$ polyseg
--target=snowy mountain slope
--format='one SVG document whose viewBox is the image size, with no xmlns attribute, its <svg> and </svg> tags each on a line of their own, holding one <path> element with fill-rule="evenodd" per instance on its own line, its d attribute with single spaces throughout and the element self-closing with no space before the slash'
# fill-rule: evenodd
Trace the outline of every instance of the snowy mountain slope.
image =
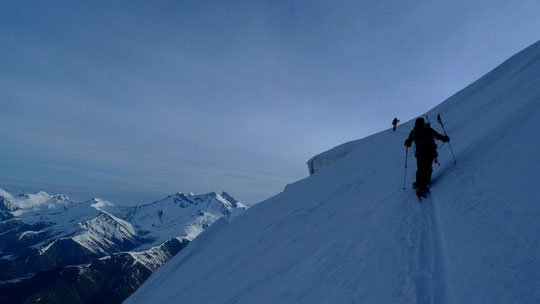
<svg viewBox="0 0 540 304">
<path fill-rule="evenodd" d="M 128 207 L 121 207 L 100 199 L 94 199 L 84 202 L 71 202 L 67 196 L 52 195 L 42 192 L 35 194 L 25 194 L 15 197 L 3 190 L 1 204 L 11 217 L 7 220 L 0 222 L 0 232 L 5 236 L 0 243 L 0 253 L 18 255 L 22 248 L 37 248 L 42 256 L 60 240 L 68 239 L 83 247 L 91 253 L 98 256 L 131 249 L 144 250 L 156 246 L 173 237 L 184 237 L 190 240 L 218 218 L 224 216 L 230 220 L 247 208 L 226 193 L 218 194 L 214 192 L 202 195 L 186 195 L 179 193 L 150 204 Z M 228 197 L 230 201 L 223 197 Z"/>
<path fill-rule="evenodd" d="M 246 207 L 226 193 L 218 194 L 214 192 L 202 195 L 185 195 L 178 193 L 150 204 L 128 207 L 121 207 L 100 199 L 94 199 L 84 202 L 71 202 L 67 196 L 51 195 L 44 192 L 14 196 L 0 189 L 0 207 L 4 216 L 0 224 L 0 302 L 19 303 L 31 296 L 41 297 L 42 301 L 61 302 L 70 297 L 69 302 L 84 303 L 91 297 L 102 297 L 106 293 L 113 293 L 117 304 L 130 294 L 155 270 L 183 248 L 202 231 L 221 217 L 230 220 L 245 211 Z M 135 275 L 127 285 L 115 276 L 128 277 Z M 84 271 L 75 271 L 68 267 L 80 265 Z M 109 269 L 98 275 L 92 268 Z M 115 258 L 105 262 L 96 262 L 96 258 Z M 90 288 L 83 286 L 81 282 L 94 282 Z M 110 269 L 119 269 L 117 273 Z M 117 283 L 127 288 L 120 288 Z M 126 263 L 133 266 L 124 267 Z"/>
<path fill-rule="evenodd" d="M 405 154 L 404 140 L 413 126 L 414 120 L 399 126 L 396 132 L 389 130 L 341 146 L 312 158 L 308 164 L 312 175 L 286 187 L 285 191 L 251 208 L 245 215 L 230 223 L 221 223 L 220 229 L 205 231 L 180 253 L 155 272 L 125 303 L 175 303 L 179 301 L 196 303 L 540 303 L 540 220 L 540 144 L 538 140 L 540 115 L 540 41 L 511 58 L 483 77 L 427 113 L 433 128 L 442 133 L 435 116 L 440 112 L 458 162 L 454 166 L 447 144 L 439 148 L 440 167 L 435 166 L 430 197 L 420 205 L 410 187 L 416 168 L 413 152 L 409 151 L 406 191 L 402 190 Z"/>
<path fill-rule="evenodd" d="M 173 235 L 185 237 L 186 239 L 191 240 L 216 220 L 221 217 L 225 217 L 230 221 L 248 208 L 225 192 L 219 194 L 215 192 L 211 192 L 203 195 L 198 195 L 178 193 L 170 195 L 162 200 L 149 204 L 131 207 L 120 208 L 114 213 L 134 224 L 135 228 L 142 231 L 147 231 L 146 238 L 152 240 L 150 244 L 145 244 L 140 248 L 145 250 L 151 246 L 155 246 L 167 240 Z M 178 231 L 178 227 L 182 227 L 182 231 Z"/>
<path fill-rule="evenodd" d="M 132 249 L 145 241 L 143 237 L 132 228 L 130 224 L 101 209 L 105 206 L 113 207 L 112 203 L 97 199 L 84 202 L 72 202 L 66 196 L 49 195 L 44 192 L 40 192 L 36 194 L 24 194 L 17 197 L 3 196 L 3 204 L 5 208 L 11 210 L 11 218 L 0 222 L 0 267 L 7 269 L 0 274 L 0 280 L 7 280 L 59 266 L 84 263 L 96 258 L 116 252 Z"/>
<path fill-rule="evenodd" d="M 53 268 L 20 281 L 16 284 L 8 284 L 0 285 L 0 302 L 5 303 L 120 303 L 140 286 L 150 275 L 154 271 L 185 247 L 190 241 L 183 238 L 174 238 L 158 246 L 142 252 L 122 252 L 94 260 L 86 264 Z"/>
</svg>

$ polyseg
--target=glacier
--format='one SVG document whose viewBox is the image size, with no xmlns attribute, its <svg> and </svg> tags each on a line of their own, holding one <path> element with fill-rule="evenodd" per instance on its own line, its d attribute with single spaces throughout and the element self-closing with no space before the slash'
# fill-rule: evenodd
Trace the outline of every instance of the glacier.
<svg viewBox="0 0 540 304">
<path fill-rule="evenodd" d="M 310 176 L 286 187 L 284 191 L 252 207 L 233 222 L 218 221 L 188 245 L 185 249 L 156 271 L 125 303 L 411 303 L 540 303 L 540 140 L 540 41 L 513 56 L 499 66 L 420 117 L 429 116 L 433 129 L 443 133 L 436 121 L 437 114 L 441 114 L 457 160 L 454 165 L 448 146 L 439 142 L 439 166 L 434 165 L 431 195 L 420 205 L 411 187 L 416 168 L 413 152 L 408 154 L 409 168 L 404 177 L 405 148 L 403 143 L 414 123 L 414 119 L 399 125 L 395 133 L 389 129 L 320 154 L 308 161 Z M 402 190 L 405 176 L 408 188 Z"/>
</svg>

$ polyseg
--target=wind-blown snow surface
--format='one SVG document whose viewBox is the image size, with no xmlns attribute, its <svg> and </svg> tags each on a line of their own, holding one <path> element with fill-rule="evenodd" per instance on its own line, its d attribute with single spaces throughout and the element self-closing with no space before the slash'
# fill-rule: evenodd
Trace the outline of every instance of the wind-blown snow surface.
<svg viewBox="0 0 540 304">
<path fill-rule="evenodd" d="M 514 56 L 497 68 L 427 113 L 434 128 L 442 133 L 435 116 L 440 112 L 458 162 L 454 166 L 447 143 L 439 151 L 440 167 L 435 166 L 430 197 L 420 204 L 410 188 L 416 167 L 412 151 L 408 153 L 407 190 L 402 190 L 405 154 L 404 140 L 413 126 L 413 120 L 401 125 L 396 132 L 384 131 L 319 155 L 310 166 L 316 173 L 287 187 L 285 191 L 253 207 L 232 223 L 219 222 L 220 228 L 205 231 L 179 254 L 157 271 L 125 303 L 460 303 L 540 303 L 540 140 L 540 41 Z"/>
</svg>

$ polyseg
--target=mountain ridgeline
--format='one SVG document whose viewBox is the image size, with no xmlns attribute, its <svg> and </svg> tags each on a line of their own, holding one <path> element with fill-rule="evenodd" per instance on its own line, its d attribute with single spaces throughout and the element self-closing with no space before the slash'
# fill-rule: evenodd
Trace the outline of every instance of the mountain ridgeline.
<svg viewBox="0 0 540 304">
<path fill-rule="evenodd" d="M 225 192 L 220 194 L 213 192 L 203 195 L 176 193 L 153 203 L 128 207 L 116 205 L 98 198 L 83 202 L 73 202 L 66 196 L 48 194 L 44 192 L 14 196 L 0 189 L 0 270 L 0 303 L 120 303 L 141 285 L 151 273 L 179 252 L 202 231 L 221 218 L 231 220 L 246 210 L 244 205 Z"/>
</svg>

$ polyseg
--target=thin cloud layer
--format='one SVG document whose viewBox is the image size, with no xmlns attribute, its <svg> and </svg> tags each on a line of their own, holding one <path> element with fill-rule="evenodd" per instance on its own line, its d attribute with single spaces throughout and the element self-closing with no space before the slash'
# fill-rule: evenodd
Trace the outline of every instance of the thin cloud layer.
<svg viewBox="0 0 540 304">
<path fill-rule="evenodd" d="M 247 203 L 255 203 L 282 190 L 285 185 L 307 175 L 305 161 L 315 154 L 349 140 L 360 138 L 389 127 L 394 115 L 405 121 L 436 105 L 511 55 L 535 41 L 540 5 L 534 2 L 509 3 L 498 1 L 487 4 L 456 1 L 450 3 L 387 1 L 356 1 L 333 3 L 322 1 L 290 2 L 214 1 L 111 4 L 107 2 L 75 3 L 4 3 L 0 5 L 0 32 L 5 42 L 0 50 L 0 94 L 1 118 L 0 180 L 7 185 L 57 189 L 124 202 L 157 199 L 171 191 L 202 192 L 226 190 Z"/>
</svg>

